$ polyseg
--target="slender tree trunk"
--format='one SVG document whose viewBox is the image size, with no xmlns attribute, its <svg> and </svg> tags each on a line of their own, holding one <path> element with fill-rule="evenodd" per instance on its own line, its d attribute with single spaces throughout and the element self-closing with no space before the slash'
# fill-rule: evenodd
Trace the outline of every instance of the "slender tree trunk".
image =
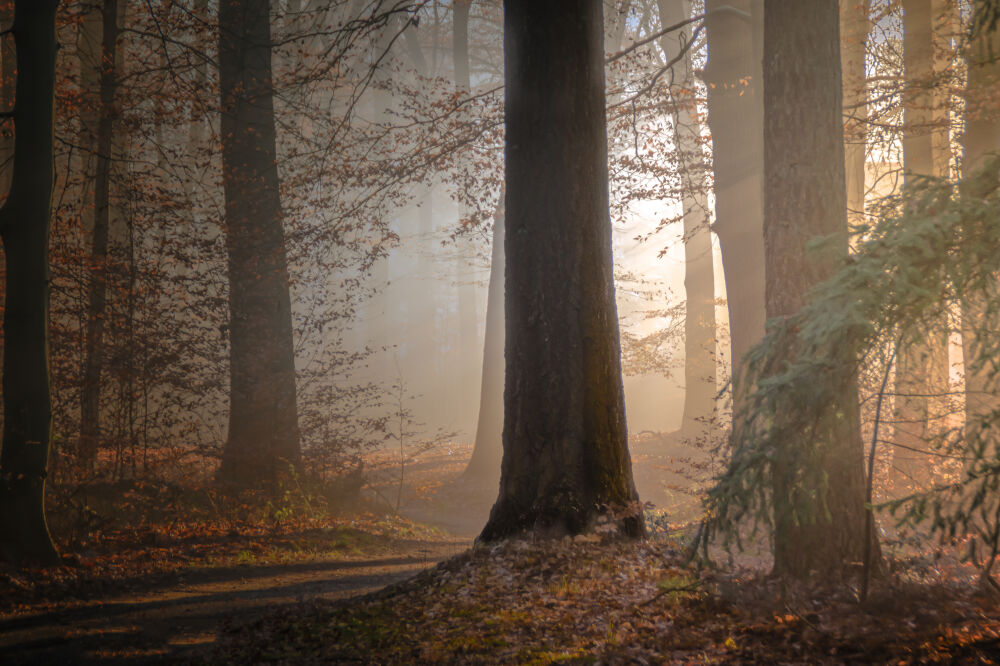
<svg viewBox="0 0 1000 666">
<path fill-rule="evenodd" d="M 457 90 L 461 93 L 468 93 L 471 87 L 468 38 L 470 9 L 472 4 L 472 0 L 454 0 L 453 5 L 453 38 L 452 42 L 455 82 Z"/>
<path fill-rule="evenodd" d="M 695 74 L 689 51 L 683 62 L 679 79 L 683 89 L 691 91 L 686 98 L 677 98 L 674 115 L 676 148 L 679 154 L 682 185 L 683 236 L 685 256 L 685 283 L 686 301 L 685 330 L 685 399 L 680 433 L 684 437 L 698 440 L 714 433 L 716 412 L 716 332 L 714 270 L 708 199 L 708 167 L 701 143 L 701 126 L 694 100 Z M 661 26 L 673 25 L 691 16 L 691 3 L 686 0 L 657 0 Z M 674 59 L 691 36 L 687 30 L 682 30 L 661 39 L 661 47 L 668 60 Z"/>
<path fill-rule="evenodd" d="M 246 487 L 274 481 L 287 467 L 301 465 L 297 414 L 292 319 L 276 156 L 268 0 L 233 0 L 219 3 L 219 70 L 220 74 L 222 157 L 230 297 L 230 341 L 231 405 L 228 437 L 218 475 L 221 482 Z"/>
<path fill-rule="evenodd" d="M 870 0 L 842 0 L 840 4 L 841 48 L 842 73 L 844 92 L 846 201 L 849 226 L 859 225 L 865 221 L 866 163 L 866 149 L 868 110 L 867 77 L 865 68 L 866 45 L 870 29 Z"/>
<path fill-rule="evenodd" d="M 643 525 L 628 452 L 617 315 L 614 296 L 606 139 L 602 0 L 507 0 L 504 15 L 506 159 L 506 372 L 503 456 L 499 497 L 480 538 L 488 542 L 528 530 L 552 534 L 575 533 L 591 528 L 603 516 L 627 535 L 641 536 Z"/>
<path fill-rule="evenodd" d="M 713 226 L 719 239 L 725 278 L 729 319 L 732 373 L 734 379 L 740 375 L 743 357 L 750 348 L 763 337 L 765 316 L 764 298 L 763 195 L 762 185 L 763 157 L 761 64 L 755 45 L 762 40 L 755 35 L 762 17 L 762 2 L 751 0 L 706 0 L 707 20 L 708 60 L 704 75 L 708 90 L 708 121 L 712 137 L 716 221 Z M 739 424 L 739 396 L 734 396 L 734 430 Z"/>
<path fill-rule="evenodd" d="M 929 422 L 948 387 L 948 350 L 947 323 L 942 319 L 937 330 L 923 340 L 905 346 L 898 354 L 896 376 L 895 443 L 902 445 L 894 450 L 892 476 L 898 492 L 904 496 L 916 491 L 927 485 L 932 458 L 917 451 L 927 448 L 931 431 Z M 940 140 L 935 137 L 943 131 L 947 137 L 947 117 L 941 117 L 947 110 L 935 108 L 935 87 L 934 11 L 936 3 L 931 0 L 904 0 L 904 63 L 905 85 L 903 93 L 904 128 L 903 133 L 904 170 L 906 179 L 915 175 L 947 175 L 948 155 L 940 153 Z"/>
<path fill-rule="evenodd" d="M 4 342 L 3 402 L 4 406 L 3 443 L 0 453 L 0 556 L 15 561 L 50 563 L 58 560 L 46 523 L 44 507 L 44 490 L 50 447 L 51 409 L 48 342 L 49 300 L 48 240 L 54 175 L 53 152 L 53 130 L 56 41 L 54 24 L 58 0 L 16 0 L 13 30 L 17 53 L 16 101 L 14 110 L 15 154 L 10 195 L 0 212 L 0 229 L 6 260 L 6 299 L 3 324 Z"/>
<path fill-rule="evenodd" d="M 476 302 L 475 285 L 468 275 L 469 263 L 464 258 L 468 251 L 460 251 L 455 254 L 455 267 L 458 295 L 458 321 L 459 331 L 460 373 L 456 380 L 456 385 L 460 392 L 459 409 L 465 410 L 474 408 L 469 399 L 470 392 L 467 388 L 475 371 L 475 362 L 478 358 L 478 320 Z M 472 0 L 457 0 L 453 5 L 453 37 L 452 41 L 456 91 L 463 97 L 468 95 L 471 89 L 468 37 L 469 25 L 469 17 Z M 472 167 L 468 164 L 464 164 L 464 171 Z M 464 217 L 468 212 L 462 209 L 461 213 Z"/>
<path fill-rule="evenodd" d="M 88 467 L 93 468 L 101 438 L 100 399 L 104 349 L 104 327 L 106 318 L 109 233 L 111 213 L 110 197 L 115 101 L 117 86 L 116 74 L 118 26 L 118 0 L 104 0 L 101 8 L 102 28 L 102 42 L 100 63 L 100 102 L 96 146 L 96 171 L 94 185 L 94 212 L 90 261 L 90 282 L 88 286 L 88 311 L 83 380 L 81 390 L 80 462 Z"/>
<path fill-rule="evenodd" d="M 494 219 L 490 270 L 487 303 L 480 398 L 475 443 L 470 460 L 463 477 L 486 484 L 495 482 L 499 475 L 502 452 L 504 365 L 504 258 L 505 228 L 504 191 L 502 191 Z"/>
<path fill-rule="evenodd" d="M 969 175 L 982 165 L 987 154 L 1000 148 L 1000 105 L 997 101 L 996 92 L 1000 83 L 1000 33 L 993 29 L 980 35 L 970 46 L 967 56 L 968 70 L 965 129 L 962 141 L 964 152 L 962 163 L 963 175 Z M 987 363 L 978 370 L 974 365 L 978 354 L 974 340 L 976 329 L 997 331 L 1000 322 L 983 322 L 987 309 L 982 300 L 974 298 L 961 303 L 963 326 L 963 345 L 965 372 L 966 427 L 974 430 L 976 423 L 1000 408 L 1000 398 L 995 391 L 989 377 L 991 364 Z M 973 12 L 987 11 L 987 0 L 974 0 Z"/>
<path fill-rule="evenodd" d="M 9 114 L 13 112 L 15 99 L 16 73 L 16 54 L 13 36 L 0 37 L 0 86 L 0 111 Z M 0 196 L 7 197 L 10 191 L 13 169 L 15 141 L 12 121 L 0 122 L 0 177 Z M 12 26 L 14 17 L 14 0 L 1 0 L 0 5 L 0 25 Z M 0 252 L 0 293 L 6 293 L 6 272 L 4 255 Z M 3 354 L 3 336 L 0 334 L 0 378 L 3 374 L 2 362 Z M 0 411 L 0 426 L 2 426 L 2 411 Z"/>
<path fill-rule="evenodd" d="M 764 238 L 766 270 L 765 300 L 768 317 L 785 317 L 798 311 L 805 303 L 809 288 L 833 274 L 847 253 L 845 161 L 842 115 L 843 104 L 837 0 L 769 0 L 764 7 Z M 817 442 L 787 442 L 788 451 L 777 451 L 773 483 L 775 503 L 774 536 L 775 572 L 801 578 L 815 571 L 835 575 L 845 573 L 851 562 L 862 561 L 864 546 L 864 471 L 856 382 L 846 387 L 836 413 L 816 430 Z M 826 477 L 825 488 L 802 487 L 802 472 L 786 464 L 794 449 L 815 444 L 821 449 L 823 474 L 807 474 L 807 478 Z M 820 250 L 806 250 L 811 239 L 832 236 L 839 239 Z M 808 521 L 791 509 L 808 502 L 813 507 Z"/>
<path fill-rule="evenodd" d="M 502 451 L 504 365 L 504 243 L 505 234 L 504 189 L 501 193 L 494 219 L 490 269 L 488 289 L 478 417 L 473 452 L 463 477 L 485 485 L 495 483 L 499 476 Z M 470 84 L 468 41 L 468 18 L 472 0 L 460 0 L 454 4 L 453 39 L 456 85 L 459 90 L 468 93 Z M 463 322 L 463 328 L 469 325 Z"/>
</svg>

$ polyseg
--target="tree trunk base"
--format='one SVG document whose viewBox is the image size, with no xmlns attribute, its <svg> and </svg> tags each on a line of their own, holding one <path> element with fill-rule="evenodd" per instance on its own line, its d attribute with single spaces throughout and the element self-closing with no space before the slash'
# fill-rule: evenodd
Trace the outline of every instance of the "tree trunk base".
<svg viewBox="0 0 1000 666">
<path fill-rule="evenodd" d="M 22 483 L 0 490 L 0 559 L 17 564 L 48 565 L 58 564 L 60 559 L 53 543 L 45 520 L 43 498 L 44 488 L 43 484 L 31 485 Z"/>
</svg>

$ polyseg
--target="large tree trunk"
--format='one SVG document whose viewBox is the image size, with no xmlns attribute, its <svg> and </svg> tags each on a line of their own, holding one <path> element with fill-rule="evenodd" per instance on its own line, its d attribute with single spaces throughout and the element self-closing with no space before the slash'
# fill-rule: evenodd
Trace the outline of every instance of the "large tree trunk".
<svg viewBox="0 0 1000 666">
<path fill-rule="evenodd" d="M 803 307 L 810 288 L 833 274 L 847 253 L 845 165 L 838 0 L 769 0 L 764 9 L 764 194 L 765 300 L 767 317 L 786 317 Z M 786 442 L 789 450 L 775 452 L 774 499 L 774 572 L 804 578 L 814 570 L 835 575 L 845 573 L 850 563 L 862 561 L 864 546 L 864 474 L 856 383 L 845 389 L 834 415 L 817 432 L 818 442 Z M 802 472 L 781 461 L 790 459 L 792 448 L 818 444 L 827 481 L 824 488 L 801 487 Z M 806 250 L 811 239 L 833 236 L 839 239 L 820 250 Z M 790 507 L 808 502 L 812 505 L 811 520 L 804 520 Z"/>
<path fill-rule="evenodd" d="M 701 142 L 702 128 L 696 109 L 694 70 L 689 51 L 681 64 L 674 66 L 681 76 L 674 76 L 683 89 L 691 92 L 677 99 L 673 116 L 676 147 L 678 151 L 682 182 L 683 237 L 685 260 L 685 336 L 684 405 L 680 436 L 695 440 L 702 440 L 714 432 L 716 423 L 716 332 L 714 271 L 711 232 L 709 221 L 707 165 Z M 691 3 L 686 0 L 658 0 L 660 23 L 663 27 L 676 24 L 690 17 Z M 688 30 L 681 30 L 661 38 L 661 47 L 668 61 L 678 56 L 683 46 L 692 36 Z"/>
<path fill-rule="evenodd" d="M 758 46 L 762 39 L 756 33 L 761 30 L 762 2 L 755 0 L 706 0 L 707 20 L 708 60 L 704 75 L 708 90 L 708 122 L 712 137 L 716 221 L 713 226 L 719 240 L 726 287 L 729 320 L 732 374 L 734 379 L 740 376 L 744 354 L 764 335 L 764 270 L 762 176 L 763 171 L 762 76 Z M 740 403 L 739 396 L 734 396 L 734 429 L 739 426 Z"/>
<path fill-rule="evenodd" d="M 82 464 L 92 468 L 96 459 L 101 434 L 100 419 L 100 396 L 104 349 L 104 325 L 106 320 L 108 255 L 111 208 L 110 202 L 113 135 L 117 83 L 116 76 L 118 25 L 118 0 L 104 0 L 101 10 L 102 25 L 101 56 L 98 65 L 100 73 L 100 101 L 96 143 L 96 171 L 94 183 L 94 214 L 91 241 L 90 276 L 83 379 L 81 389 L 81 419 L 79 457 Z"/>
<path fill-rule="evenodd" d="M 219 3 L 219 70 L 220 74 L 222 155 L 230 297 L 230 338 L 231 406 L 228 436 L 219 473 L 222 482 L 246 487 L 274 481 L 280 473 L 301 463 L 297 415 L 292 320 L 276 158 L 268 0 L 233 0 Z"/>
<path fill-rule="evenodd" d="M 17 54 L 16 102 L 13 117 L 15 132 L 15 158 L 10 194 L 0 213 L 0 228 L 6 260 L 6 299 L 3 325 L 4 341 L 3 404 L 4 408 L 3 445 L 0 454 L 0 556 L 7 559 L 48 564 L 58 560 L 47 528 L 44 509 L 44 488 L 50 448 L 51 406 L 48 344 L 49 298 L 48 237 L 54 176 L 53 155 L 53 128 L 56 43 L 55 20 L 58 0 L 17 0 L 13 28 Z"/>
<path fill-rule="evenodd" d="M 892 476 L 898 492 L 906 496 L 926 486 L 932 457 L 918 452 L 928 447 L 929 421 L 940 408 L 939 404 L 948 389 L 948 347 L 947 324 L 942 318 L 938 329 L 921 341 L 906 345 L 898 353 L 896 366 L 895 441 L 900 446 L 894 450 Z M 947 175 L 949 154 L 941 152 L 939 135 L 943 132 L 947 137 L 947 110 L 935 107 L 935 79 L 934 16 L 935 2 L 931 0 L 904 0 L 904 63 L 905 85 L 903 92 L 904 127 L 903 132 L 904 171 L 907 179 L 915 175 Z"/>
<path fill-rule="evenodd" d="M 993 30 L 980 34 L 970 46 L 967 56 L 968 70 L 965 129 L 963 140 L 963 175 L 969 175 L 982 165 L 987 153 L 1000 149 L 1000 105 L 997 101 L 996 92 L 1000 83 L 1000 33 Z M 971 298 L 962 303 L 963 345 L 965 372 L 966 427 L 974 430 L 979 421 L 1000 408 L 1000 399 L 989 377 L 991 364 L 987 362 L 980 368 L 976 368 L 977 346 L 974 341 L 976 329 L 997 331 L 1000 322 L 983 322 L 986 311 L 982 300 Z M 973 7 L 975 12 L 985 11 L 987 0 L 975 0 Z"/>
<path fill-rule="evenodd" d="M 602 0 L 509 0 L 505 3 L 506 243 L 506 374 L 501 491 L 480 539 L 491 541 L 527 530 L 556 534 L 584 532 L 603 515 L 627 535 L 641 536 L 643 525 L 628 452 L 617 315 L 614 297 L 606 138 Z"/>
</svg>

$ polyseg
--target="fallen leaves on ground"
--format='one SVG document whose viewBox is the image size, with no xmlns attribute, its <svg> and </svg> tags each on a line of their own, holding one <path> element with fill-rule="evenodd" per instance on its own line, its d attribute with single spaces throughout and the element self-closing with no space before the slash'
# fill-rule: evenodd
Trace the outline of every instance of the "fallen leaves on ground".
<svg viewBox="0 0 1000 666">
<path fill-rule="evenodd" d="M 1000 662 L 1000 615 L 993 601 L 976 596 L 966 587 L 940 584 L 882 583 L 867 604 L 859 605 L 850 586 L 821 589 L 757 577 L 701 572 L 683 567 L 678 553 L 662 542 L 630 542 L 589 536 L 537 542 L 514 540 L 491 546 L 480 546 L 396 586 L 360 599 L 335 603 L 315 602 L 284 608 L 246 627 L 230 627 L 219 641 L 211 663 L 558 663 L 981 663 Z"/>
<path fill-rule="evenodd" d="M 131 592 L 168 586 L 183 581 L 184 577 L 208 569 L 317 560 L 323 558 L 350 559 L 388 553 L 408 554 L 425 543 L 450 541 L 454 538 L 440 531 L 399 517 L 360 514 L 347 517 L 316 516 L 276 524 L 259 521 L 235 521 L 178 520 L 170 523 L 106 529 L 91 534 L 86 548 L 68 552 L 59 566 L 25 569 L 0 564 L 0 613 L 14 613 L 37 610 L 106 596 L 113 592 Z"/>
</svg>

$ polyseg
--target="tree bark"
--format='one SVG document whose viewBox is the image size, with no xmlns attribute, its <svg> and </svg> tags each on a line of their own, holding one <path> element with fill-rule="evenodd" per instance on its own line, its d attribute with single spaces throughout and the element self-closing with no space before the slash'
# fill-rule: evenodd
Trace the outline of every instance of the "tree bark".
<svg viewBox="0 0 1000 666">
<path fill-rule="evenodd" d="M 708 89 L 708 122 L 712 137 L 715 203 L 715 221 L 713 228 L 719 239 L 725 281 L 729 319 L 732 378 L 739 378 L 745 353 L 763 337 L 765 316 L 764 297 L 763 196 L 762 184 L 763 162 L 762 77 L 761 62 L 757 45 L 762 39 L 754 33 L 761 30 L 762 4 L 759 0 L 706 0 L 708 55 L 704 76 Z M 739 424 L 739 396 L 734 396 L 734 430 Z"/>
<path fill-rule="evenodd" d="M 269 18 L 269 0 L 230 0 L 219 3 L 219 70 L 220 74 L 222 157 L 230 297 L 230 362 L 231 384 L 229 431 L 218 476 L 220 482 L 246 487 L 275 481 L 281 473 L 301 464 L 297 416 L 293 337 L 288 275 L 276 159 Z"/>
<path fill-rule="evenodd" d="M 499 475 L 502 453 L 504 365 L 504 280 L 505 211 L 503 203 L 505 192 L 501 193 L 494 221 L 486 316 L 480 399 L 474 448 L 468 466 L 463 474 L 465 478 L 485 484 L 495 482 Z"/>
<path fill-rule="evenodd" d="M 967 56 L 968 70 L 966 101 L 965 133 L 962 140 L 964 153 L 962 164 L 963 175 L 969 175 L 982 165 L 987 153 L 1000 149 L 1000 105 L 995 98 L 1000 79 L 1000 35 L 995 29 L 978 36 L 970 46 Z M 983 322 L 987 309 L 981 299 L 971 298 L 961 303 L 963 326 L 963 347 L 965 372 L 966 428 L 974 429 L 977 422 L 1000 408 L 1000 400 L 989 377 L 991 364 L 987 363 L 978 371 L 972 367 L 978 354 L 974 340 L 976 329 L 996 331 L 1000 322 Z M 973 12 L 984 11 L 987 0 L 974 0 Z"/>
<path fill-rule="evenodd" d="M 680 433 L 682 437 L 700 441 L 714 433 L 716 422 L 716 335 L 714 270 L 708 199 L 707 165 L 701 142 L 701 123 L 696 114 L 694 69 L 689 50 L 680 67 L 682 71 L 679 81 L 683 89 L 691 92 L 685 97 L 677 98 L 673 117 L 676 148 L 679 154 L 682 183 L 683 236 L 685 260 L 685 338 L 684 405 Z M 675 25 L 691 16 L 691 3 L 687 1 L 657 0 L 661 26 Z M 691 35 L 689 30 L 682 30 L 661 38 L 661 47 L 668 61 L 676 57 Z"/>
<path fill-rule="evenodd" d="M 865 68 L 866 44 L 870 29 L 870 0 L 843 0 L 840 4 L 841 48 L 842 73 L 844 93 L 845 152 L 846 199 L 848 222 L 853 227 L 865 221 L 866 163 L 866 149 L 868 110 L 867 79 Z"/>
<path fill-rule="evenodd" d="M 934 415 L 936 407 L 948 390 L 948 349 L 947 322 L 941 319 L 938 330 L 934 331 L 925 339 L 905 346 L 898 353 L 896 375 L 895 443 L 902 445 L 893 451 L 892 477 L 899 495 L 908 495 L 925 487 L 933 458 L 918 451 L 929 446 L 928 441 L 931 431 L 929 421 Z M 940 117 L 944 109 L 936 108 L 934 90 L 935 84 L 934 11 L 936 3 L 931 0 L 904 0 L 904 66 L 905 86 L 903 92 L 904 126 L 903 130 L 904 180 L 916 175 L 947 176 L 949 155 L 941 154 L 939 134 L 943 131 L 947 138 L 947 117 Z"/>
<path fill-rule="evenodd" d="M 798 311 L 805 303 L 809 288 L 832 275 L 847 254 L 845 165 L 838 0 L 768 0 L 764 15 L 764 196 L 765 300 L 768 317 L 785 317 Z M 864 469 L 856 382 L 850 382 L 830 420 L 817 430 L 818 442 L 786 442 L 787 450 L 774 452 L 774 572 L 802 579 L 814 571 L 835 575 L 846 573 L 850 563 L 862 561 L 864 546 Z M 805 478 L 827 478 L 822 488 L 802 487 L 803 472 L 786 463 L 796 447 L 818 446 L 822 470 L 809 471 Z M 835 237 L 820 250 L 807 250 L 808 242 L 819 237 Z M 808 517 L 792 509 L 809 503 Z"/>
<path fill-rule="evenodd" d="M 460 392 L 457 397 L 456 407 L 466 413 L 474 407 L 469 401 L 469 391 L 465 388 L 473 381 L 478 353 L 477 343 L 478 335 L 478 319 L 476 303 L 475 285 L 467 275 L 469 266 L 465 258 L 466 251 L 458 250 L 455 255 L 455 274 L 458 296 L 459 367 L 455 383 Z M 471 90 L 471 80 L 468 39 L 469 25 L 469 17 L 472 0 L 457 0 L 453 5 L 453 25 L 452 38 L 454 73 L 456 90 L 461 97 L 467 97 Z M 469 161 L 464 161 L 462 168 L 464 172 L 471 168 Z M 468 214 L 464 207 L 459 211 L 462 218 Z"/>
<path fill-rule="evenodd" d="M 507 0 L 504 11 L 506 160 L 506 386 L 500 494 L 480 538 L 487 542 L 526 531 L 547 534 L 577 533 L 591 528 L 602 516 L 625 535 L 641 536 L 643 524 L 628 451 L 612 263 L 605 111 L 602 0 L 562 0 L 539 3 L 532 0 Z"/>
<path fill-rule="evenodd" d="M 17 562 L 54 563 L 58 560 L 45 520 L 44 490 L 50 447 L 51 411 L 49 356 L 48 352 L 49 296 L 48 241 L 54 173 L 53 146 L 54 89 L 56 48 L 55 19 L 58 0 L 16 0 L 13 28 L 17 57 L 16 101 L 13 116 L 15 132 L 14 166 L 10 193 L 0 213 L 0 229 L 6 260 L 6 300 L 4 313 L 3 444 L 0 454 L 0 556 Z"/>
<path fill-rule="evenodd" d="M 108 255 L 111 208 L 110 201 L 111 187 L 110 183 L 115 113 L 117 46 L 119 27 L 118 0 L 104 0 L 101 9 L 102 28 L 101 55 L 98 65 L 100 73 L 100 101 L 96 143 L 96 170 L 94 184 L 94 213 L 89 266 L 88 309 L 83 379 L 81 389 L 81 414 L 79 462 L 92 469 L 96 459 L 101 437 L 100 414 L 100 396 L 104 349 L 104 324 L 106 320 Z"/>
<path fill-rule="evenodd" d="M 462 93 L 468 93 L 471 87 L 468 38 L 469 24 L 469 18 L 472 0 L 454 0 L 453 5 L 453 37 L 452 42 L 455 84 L 458 91 Z"/>
</svg>

